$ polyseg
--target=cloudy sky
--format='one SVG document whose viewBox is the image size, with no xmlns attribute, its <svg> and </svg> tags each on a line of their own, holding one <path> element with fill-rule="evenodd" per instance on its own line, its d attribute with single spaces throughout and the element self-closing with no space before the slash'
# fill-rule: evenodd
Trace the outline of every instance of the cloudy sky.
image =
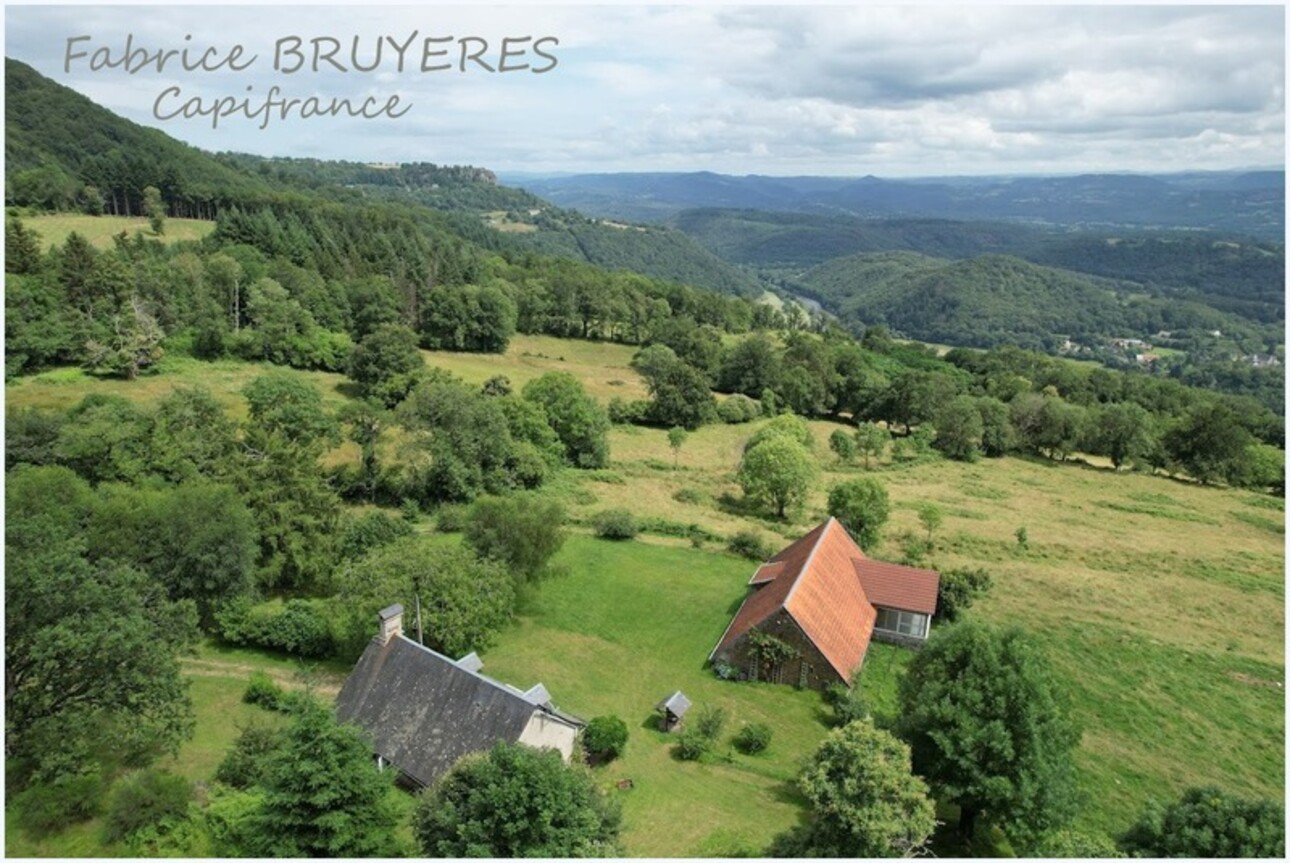
<svg viewBox="0 0 1290 863">
<path fill-rule="evenodd" d="M 278 6 L 255 9 L 190 6 L 6 7 L 6 53 L 130 119 L 207 149 L 362 160 L 467 163 L 513 172 L 704 170 L 736 173 L 888 176 L 1281 167 L 1284 157 L 1285 23 L 1281 6 L 787 6 L 682 5 L 325 7 Z M 223 97 L 248 98 L 254 111 L 275 84 L 287 96 L 385 100 L 396 93 L 408 110 L 400 119 L 273 119 L 265 130 L 246 117 L 159 120 L 153 106 L 166 88 L 179 87 L 158 106 L 164 114 L 195 97 L 204 107 Z M 68 37 L 91 36 L 74 50 L 122 55 L 127 34 L 144 50 L 216 48 L 221 56 L 237 44 L 258 58 L 245 72 L 187 72 L 172 61 L 165 70 L 90 69 L 90 57 L 74 58 L 65 72 Z M 488 43 L 482 58 L 495 68 L 503 38 L 558 38 L 544 45 L 559 63 L 545 74 L 487 72 L 480 66 L 422 73 L 424 39 L 456 61 L 463 36 Z M 382 44 L 382 64 L 376 71 L 274 71 L 274 41 L 291 35 L 303 38 L 332 37 L 345 45 L 335 59 L 347 66 L 354 38 L 365 67 Z M 401 73 L 391 43 L 411 44 Z M 510 63 L 550 64 L 531 53 Z"/>
</svg>

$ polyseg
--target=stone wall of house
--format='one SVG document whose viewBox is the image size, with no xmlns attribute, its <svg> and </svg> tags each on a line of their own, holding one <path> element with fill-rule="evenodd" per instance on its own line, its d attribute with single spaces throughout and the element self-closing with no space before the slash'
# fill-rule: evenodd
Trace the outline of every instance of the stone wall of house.
<svg viewBox="0 0 1290 863">
<path fill-rule="evenodd" d="M 758 660 L 750 632 L 746 633 L 713 658 L 730 664 L 742 680 L 755 679 L 820 690 L 836 682 L 846 683 L 788 613 L 782 609 L 754 629 L 779 639 L 796 649 L 798 656 L 773 668 Z"/>
</svg>

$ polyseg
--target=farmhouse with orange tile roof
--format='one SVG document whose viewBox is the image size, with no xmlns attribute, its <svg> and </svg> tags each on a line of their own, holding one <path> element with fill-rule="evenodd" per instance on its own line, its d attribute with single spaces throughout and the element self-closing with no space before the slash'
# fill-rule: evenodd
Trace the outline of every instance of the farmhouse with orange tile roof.
<svg viewBox="0 0 1290 863">
<path fill-rule="evenodd" d="M 872 638 L 917 647 L 926 639 L 936 606 L 940 575 L 933 571 L 868 559 L 840 523 L 832 517 L 761 565 L 749 580 L 751 590 L 709 657 L 714 662 L 726 663 L 742 679 L 768 681 L 822 689 L 835 682 L 848 683 L 862 664 Z"/>
</svg>

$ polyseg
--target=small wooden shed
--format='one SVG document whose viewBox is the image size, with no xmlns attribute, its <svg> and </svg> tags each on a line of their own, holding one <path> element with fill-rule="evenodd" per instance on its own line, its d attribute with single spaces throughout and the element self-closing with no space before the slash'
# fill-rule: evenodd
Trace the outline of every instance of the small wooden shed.
<svg viewBox="0 0 1290 863">
<path fill-rule="evenodd" d="M 671 732 L 678 730 L 684 716 L 691 707 L 691 701 L 679 690 L 674 693 L 656 705 L 656 710 L 660 711 L 661 716 L 660 720 L 662 731 Z"/>
</svg>

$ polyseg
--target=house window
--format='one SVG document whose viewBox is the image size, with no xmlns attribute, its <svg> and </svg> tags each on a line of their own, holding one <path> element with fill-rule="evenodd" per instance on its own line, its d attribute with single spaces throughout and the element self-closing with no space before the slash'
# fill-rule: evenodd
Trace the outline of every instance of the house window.
<svg viewBox="0 0 1290 863">
<path fill-rule="evenodd" d="M 927 636 L 929 619 L 928 615 L 892 609 L 881 608 L 877 610 L 876 628 L 891 632 L 918 638 L 923 638 Z"/>
<path fill-rule="evenodd" d="M 799 663 L 799 675 L 798 688 L 805 688 L 808 683 L 809 666 L 804 660 Z"/>
</svg>

